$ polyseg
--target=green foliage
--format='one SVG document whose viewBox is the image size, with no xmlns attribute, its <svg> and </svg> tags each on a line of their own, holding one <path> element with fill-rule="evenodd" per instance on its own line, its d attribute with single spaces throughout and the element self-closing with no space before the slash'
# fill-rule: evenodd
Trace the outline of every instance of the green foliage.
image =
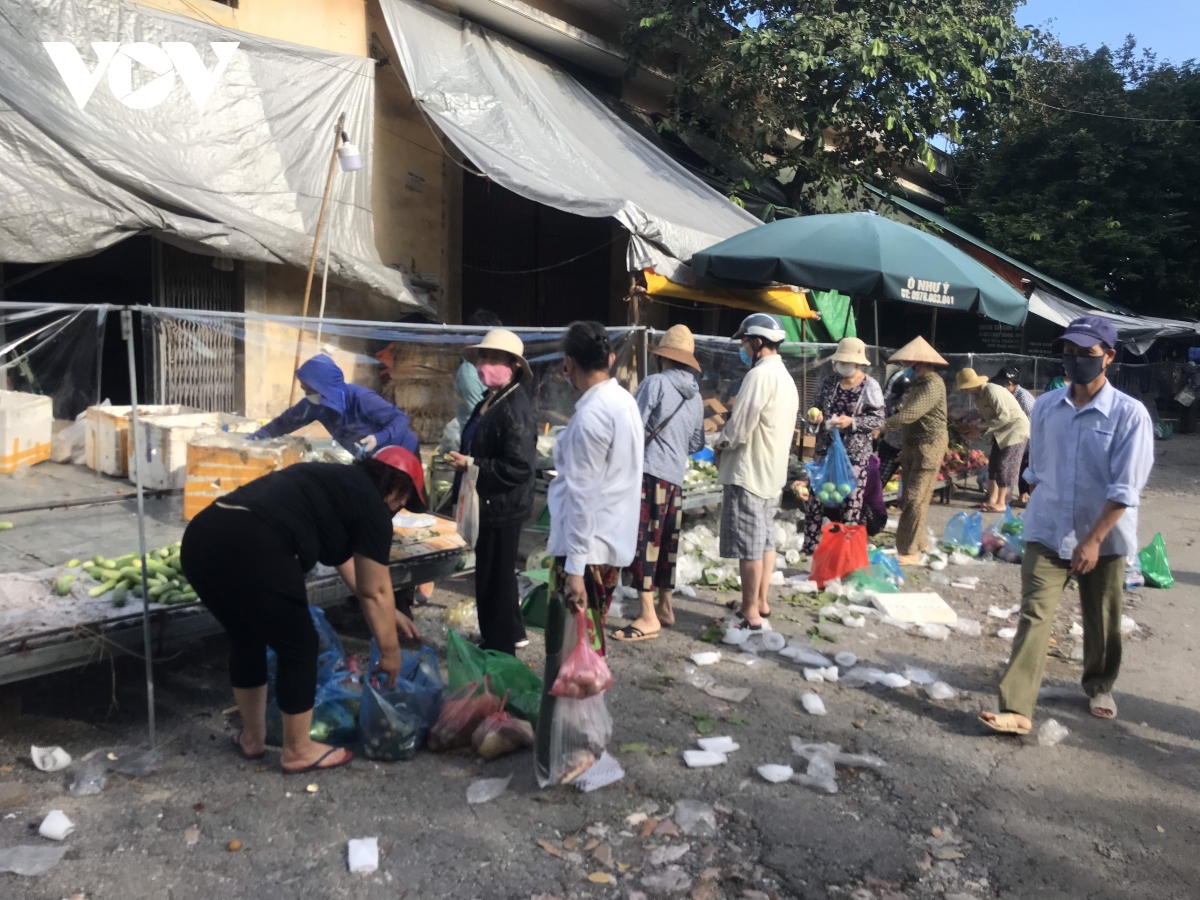
<svg viewBox="0 0 1200 900">
<path fill-rule="evenodd" d="M 790 176 L 796 205 L 811 212 L 861 207 L 858 183 L 912 165 L 937 168 L 930 142 L 942 134 L 957 141 L 977 132 L 993 132 L 1024 61 L 1028 33 L 1016 26 L 1012 13 L 1019 0 L 719 0 L 629 0 L 631 13 L 624 40 L 632 60 L 676 72 L 672 111 L 663 126 L 676 130 L 701 132 L 716 140 L 729 159 L 750 160 L 766 175 Z"/>
<path fill-rule="evenodd" d="M 1050 275 L 1090 293 L 1147 314 L 1170 315 L 1200 312 L 1200 70 L 1193 64 L 1160 64 L 1151 53 L 1138 54 L 1131 38 L 1117 52 L 1064 48 L 1052 37 L 1039 34 L 1034 59 L 1023 71 L 1014 112 L 991 134 L 976 134 L 956 155 L 959 201 L 947 214 L 959 224 Z"/>
</svg>

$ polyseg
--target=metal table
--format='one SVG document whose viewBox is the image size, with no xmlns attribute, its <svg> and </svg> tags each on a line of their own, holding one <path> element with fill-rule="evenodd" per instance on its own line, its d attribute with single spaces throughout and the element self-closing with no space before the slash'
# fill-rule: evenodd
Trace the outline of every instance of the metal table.
<svg viewBox="0 0 1200 900">
<path fill-rule="evenodd" d="M 128 615 L 93 623 L 87 623 L 0 641 L 0 685 L 79 667 L 107 657 L 143 654 L 142 613 L 140 607 L 131 603 Z M 195 641 L 220 633 L 222 628 L 202 604 L 194 603 L 152 611 L 151 622 L 155 658 L 171 653 Z M 460 567 L 464 549 L 456 548 L 425 553 L 390 563 L 393 587 L 401 589 L 452 574 Z M 339 575 L 333 573 L 312 577 L 307 582 L 308 599 L 311 604 L 323 607 L 335 606 L 345 601 L 351 593 Z"/>
</svg>

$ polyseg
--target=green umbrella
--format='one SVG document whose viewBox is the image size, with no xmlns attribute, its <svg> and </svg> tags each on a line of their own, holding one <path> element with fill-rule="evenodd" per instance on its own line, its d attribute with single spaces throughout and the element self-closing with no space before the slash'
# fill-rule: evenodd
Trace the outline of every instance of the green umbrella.
<svg viewBox="0 0 1200 900">
<path fill-rule="evenodd" d="M 878 300 L 895 300 L 937 307 L 967 310 L 977 307 L 979 312 L 997 321 L 1019 326 L 1025 321 L 1028 305 L 1026 298 L 989 269 L 941 238 L 868 212 L 806 216 L 776 221 L 746 231 L 693 255 L 692 267 L 696 275 L 754 284 L 777 282 L 857 295 Z"/>
</svg>

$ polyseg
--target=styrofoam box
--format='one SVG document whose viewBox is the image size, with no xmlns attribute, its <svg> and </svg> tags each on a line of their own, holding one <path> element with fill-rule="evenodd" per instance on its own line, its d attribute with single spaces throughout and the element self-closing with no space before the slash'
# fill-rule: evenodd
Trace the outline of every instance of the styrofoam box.
<svg viewBox="0 0 1200 900">
<path fill-rule="evenodd" d="M 86 466 L 102 474 L 124 477 L 128 476 L 128 470 L 131 406 L 94 406 L 88 408 L 85 420 L 86 424 L 85 439 Z M 183 405 L 138 405 L 139 417 L 157 415 L 176 415 L 202 412 L 195 408 Z"/>
<path fill-rule="evenodd" d="M 142 471 L 143 487 L 147 489 L 183 490 L 186 482 L 187 450 L 189 442 L 207 436 L 225 432 L 240 434 L 251 434 L 260 427 L 258 421 L 224 413 L 193 413 L 180 415 L 153 415 L 138 419 L 143 441 L 143 460 Z M 128 442 L 127 470 L 130 481 L 136 481 L 134 454 L 136 442 L 131 438 Z"/>
<path fill-rule="evenodd" d="M 20 465 L 33 465 L 50 459 L 53 414 L 51 398 L 35 394 L 0 390 L 0 473 L 11 473 Z"/>
</svg>

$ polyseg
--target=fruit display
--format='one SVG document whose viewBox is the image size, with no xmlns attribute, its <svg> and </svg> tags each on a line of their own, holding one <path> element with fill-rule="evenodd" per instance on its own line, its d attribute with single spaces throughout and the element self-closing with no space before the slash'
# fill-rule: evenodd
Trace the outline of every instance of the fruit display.
<svg viewBox="0 0 1200 900">
<path fill-rule="evenodd" d="M 685 485 L 699 484 L 717 481 L 718 473 L 717 467 L 711 462 L 702 462 L 689 458 L 684 480 Z"/>
</svg>

